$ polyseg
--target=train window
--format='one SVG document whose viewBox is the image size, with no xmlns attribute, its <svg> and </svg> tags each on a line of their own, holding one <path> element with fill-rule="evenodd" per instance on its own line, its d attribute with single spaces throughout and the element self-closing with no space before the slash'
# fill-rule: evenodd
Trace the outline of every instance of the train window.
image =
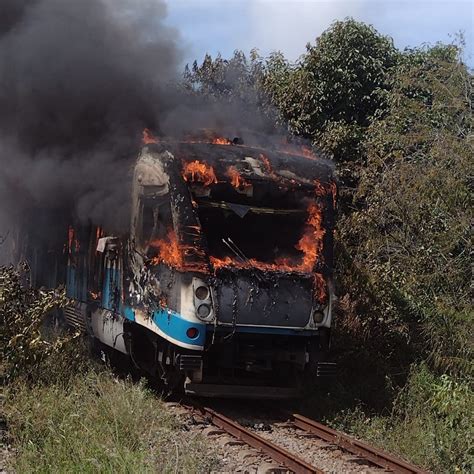
<svg viewBox="0 0 474 474">
<path fill-rule="evenodd" d="M 141 223 L 140 236 L 140 245 L 144 250 L 148 250 L 151 241 L 152 242 L 159 239 L 164 239 L 172 228 L 172 217 L 169 199 L 144 199 L 142 202 Z"/>
<path fill-rule="evenodd" d="M 210 254 L 219 258 L 231 256 L 237 251 L 243 256 L 263 262 L 273 263 L 277 257 L 283 256 L 289 259 L 301 257 L 302 252 L 297 249 L 297 245 L 304 231 L 307 217 L 306 211 L 301 209 L 293 209 L 281 210 L 238 205 L 230 203 L 201 200 L 198 207 L 199 216 L 203 232 L 206 238 Z"/>
</svg>

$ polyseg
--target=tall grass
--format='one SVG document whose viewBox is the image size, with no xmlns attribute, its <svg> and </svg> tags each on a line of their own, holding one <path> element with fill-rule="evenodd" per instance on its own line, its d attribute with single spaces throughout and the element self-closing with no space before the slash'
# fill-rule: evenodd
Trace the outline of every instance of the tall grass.
<svg viewBox="0 0 474 474">
<path fill-rule="evenodd" d="M 13 459 L 11 468 L 18 472 L 91 472 L 122 473 L 141 472 L 207 472 L 214 466 L 214 459 L 209 454 L 205 441 L 185 431 L 167 410 L 165 404 L 159 400 L 142 385 L 116 379 L 108 372 L 92 372 L 71 377 L 68 383 L 43 384 L 33 387 L 29 384 L 18 382 L 6 390 L 4 413 L 10 438 L 17 454 Z"/>
</svg>

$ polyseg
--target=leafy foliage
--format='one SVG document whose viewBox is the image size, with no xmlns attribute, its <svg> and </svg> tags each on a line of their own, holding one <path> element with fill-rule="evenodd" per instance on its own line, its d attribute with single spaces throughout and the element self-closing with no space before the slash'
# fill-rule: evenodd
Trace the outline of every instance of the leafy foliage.
<svg viewBox="0 0 474 474">
<path fill-rule="evenodd" d="M 141 384 L 115 379 L 109 371 L 96 371 L 92 362 L 88 358 L 88 351 L 77 334 L 51 328 L 47 318 L 52 311 L 69 303 L 63 292 L 29 289 L 27 283 L 28 269 L 24 264 L 19 272 L 13 267 L 0 267 L 0 313 L 2 317 L 2 361 L 6 384 L 0 412 L 0 422 L 8 427 L 8 441 L 14 449 L 6 450 L 8 467 L 19 472 L 202 472 L 215 468 L 216 461 L 208 452 L 204 440 L 183 434 L 181 426 L 158 399 Z"/>
<path fill-rule="evenodd" d="M 308 44 L 307 51 L 296 65 L 289 65 L 279 53 L 271 57 L 266 69 L 265 86 L 293 132 L 314 140 L 328 151 L 333 153 L 337 162 L 359 159 L 358 149 L 363 136 L 364 127 L 370 124 L 372 118 L 385 104 L 387 90 L 389 89 L 388 72 L 396 63 L 398 55 L 390 39 L 381 35 L 371 26 L 350 19 L 336 22 L 316 40 L 314 45 Z"/>
<path fill-rule="evenodd" d="M 200 65 L 195 61 L 191 68 L 187 65 L 185 69 L 181 87 L 191 99 L 197 100 L 200 105 L 204 103 L 207 109 L 212 108 L 212 114 L 218 118 L 219 126 L 223 125 L 234 129 L 239 128 L 249 129 L 253 132 L 270 134 L 274 132 L 277 125 L 275 108 L 271 105 L 263 85 L 263 80 L 265 73 L 265 61 L 258 54 L 257 50 L 252 50 L 248 59 L 242 51 L 236 50 L 230 59 L 223 59 L 219 54 L 214 60 L 208 53 Z M 228 124 L 229 119 L 233 122 Z"/>
<path fill-rule="evenodd" d="M 262 64 L 256 50 L 252 50 L 250 57 L 250 62 L 242 51 L 236 50 L 232 58 L 228 60 L 224 59 L 219 55 L 214 59 L 207 53 L 202 63 L 200 66 L 196 60 L 191 68 L 186 64 L 184 75 L 183 87 L 192 93 L 205 96 L 209 100 L 220 100 L 235 101 L 239 100 L 253 105 L 258 102 L 260 91 L 257 86 L 262 73 Z"/>
<path fill-rule="evenodd" d="M 1 331 L 0 338 L 3 351 L 2 357 L 3 365 L 2 369 L 7 380 L 20 376 L 27 378 L 34 375 L 35 369 L 51 355 L 64 349 L 68 342 L 75 338 L 77 334 L 66 334 L 52 338 L 47 338 L 46 316 L 56 309 L 65 306 L 68 301 L 63 292 L 59 292 L 52 290 L 35 290 L 27 287 L 28 269 L 24 263 L 19 272 L 13 267 L 0 267 L 0 299 Z"/>
<path fill-rule="evenodd" d="M 364 205 L 351 215 L 342 230 L 342 237 L 349 246 L 357 264 L 363 267 L 370 276 L 373 292 L 377 294 L 378 308 L 386 320 L 397 321 L 405 325 L 419 322 L 423 325 L 431 356 L 441 370 L 466 371 L 472 356 L 472 342 L 468 337 L 472 316 L 469 299 L 470 257 L 469 227 L 471 222 L 469 176 L 472 171 L 472 144 L 467 140 L 472 124 L 468 92 L 469 76 L 464 65 L 458 63 L 455 48 L 439 46 L 431 50 L 408 52 L 395 77 L 389 110 L 383 119 L 374 122 L 368 130 L 367 148 L 367 164 L 362 173 L 357 198 Z"/>
<path fill-rule="evenodd" d="M 447 375 L 435 376 L 424 364 L 413 367 L 406 385 L 398 394 L 390 414 L 380 416 L 367 414 L 361 407 L 349 410 L 341 411 L 332 419 L 332 423 L 340 429 L 344 429 L 377 444 L 384 449 L 401 453 L 413 462 L 436 472 L 472 472 L 474 465 L 472 441 L 472 432 L 474 408 L 474 392 L 466 381 L 455 380 Z"/>
<path fill-rule="evenodd" d="M 379 426 L 381 444 L 390 447 L 435 470 L 463 469 L 470 465 L 468 444 L 456 445 L 456 439 L 469 439 L 469 430 L 462 413 L 472 401 L 473 349 L 473 314 L 469 296 L 471 275 L 471 242 L 470 237 L 473 153 L 472 130 L 472 76 L 460 59 L 460 49 L 452 44 L 397 51 L 390 40 L 366 25 L 348 20 L 336 23 L 311 46 L 297 64 L 291 64 L 279 53 L 273 54 L 266 63 L 262 84 L 293 133 L 308 137 L 334 155 L 341 184 L 342 212 L 339 218 L 336 246 L 338 302 L 334 344 L 344 375 L 326 414 L 363 399 L 366 410 L 383 412 L 393 406 L 392 416 L 371 416 L 358 425 L 352 417 L 352 430 L 376 439 Z M 461 406 L 451 407 L 448 400 L 462 400 Z"/>
</svg>

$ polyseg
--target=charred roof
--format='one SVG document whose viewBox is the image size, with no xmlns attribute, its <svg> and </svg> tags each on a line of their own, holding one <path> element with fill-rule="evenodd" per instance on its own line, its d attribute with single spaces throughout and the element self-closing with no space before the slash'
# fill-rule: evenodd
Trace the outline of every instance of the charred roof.
<svg viewBox="0 0 474 474">
<path fill-rule="evenodd" d="M 228 176 L 230 167 L 235 167 L 238 172 L 248 180 L 272 180 L 279 179 L 292 180 L 301 184 L 313 184 L 315 180 L 324 183 L 329 183 L 335 180 L 333 163 L 328 160 L 309 153 L 299 154 L 291 150 L 287 151 L 260 148 L 234 144 L 192 143 L 184 142 L 159 142 L 161 143 L 145 145 L 150 152 L 154 151 L 161 152 L 168 149 L 180 162 L 189 163 L 195 161 L 206 164 L 213 168 L 218 177 Z"/>
</svg>

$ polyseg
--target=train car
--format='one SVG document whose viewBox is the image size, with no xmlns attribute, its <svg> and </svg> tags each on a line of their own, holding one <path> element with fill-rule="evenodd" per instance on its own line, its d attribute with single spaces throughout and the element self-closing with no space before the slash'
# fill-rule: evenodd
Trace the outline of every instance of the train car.
<svg viewBox="0 0 474 474">
<path fill-rule="evenodd" d="M 168 390 L 209 397 L 286 398 L 299 395 L 306 376 L 326 375 L 331 366 L 327 361 L 334 295 L 332 282 L 334 217 L 336 202 L 336 186 L 332 167 L 327 161 L 293 151 L 268 150 L 225 142 L 209 143 L 155 142 L 151 139 L 141 149 L 134 166 L 130 198 L 130 231 L 122 235 L 111 235 L 106 228 L 69 222 L 62 256 L 54 266 L 57 275 L 64 273 L 66 289 L 72 303 L 65 311 L 67 322 L 85 331 L 104 346 L 121 353 L 142 373 L 158 381 Z"/>
</svg>

